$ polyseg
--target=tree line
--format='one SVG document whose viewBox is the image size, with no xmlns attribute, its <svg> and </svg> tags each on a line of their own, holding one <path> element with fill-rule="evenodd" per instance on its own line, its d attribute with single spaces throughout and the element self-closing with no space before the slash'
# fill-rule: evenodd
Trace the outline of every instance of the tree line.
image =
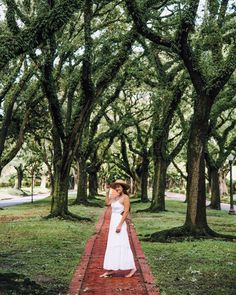
<svg viewBox="0 0 236 295">
<path fill-rule="evenodd" d="M 98 189 L 98 177 L 106 166 L 106 173 L 116 169 L 125 176 L 132 178 L 139 191 L 141 202 L 148 202 L 148 178 L 152 173 L 152 199 L 147 211 L 156 212 L 165 211 L 165 194 L 167 174 L 170 165 L 178 167 L 178 161 L 186 162 L 187 204 L 186 220 L 183 226 L 160 233 L 165 236 L 180 235 L 220 236 L 208 227 L 206 212 L 206 177 L 211 185 L 211 208 L 220 209 L 219 172 L 231 152 L 235 153 L 236 134 L 234 129 L 236 120 L 235 108 L 236 102 L 234 90 L 236 61 L 235 18 L 235 5 L 229 1 L 148 1 L 94 1 L 90 0 L 80 1 L 24 1 L 6 0 L 3 5 L 4 17 L 0 24 L 0 31 L 2 43 L 0 50 L 1 86 L 0 103 L 1 109 L 0 128 L 0 171 L 15 157 L 26 143 L 34 141 L 38 147 L 36 152 L 46 164 L 50 175 L 52 200 L 50 216 L 81 220 L 68 210 L 68 193 L 70 173 L 73 166 L 78 172 L 78 188 L 75 204 L 88 204 L 87 187 L 88 182 L 90 196 L 95 197 Z M 154 233 L 150 239 L 156 239 L 161 235 Z M 207 166 L 208 175 L 204 174 Z"/>
</svg>

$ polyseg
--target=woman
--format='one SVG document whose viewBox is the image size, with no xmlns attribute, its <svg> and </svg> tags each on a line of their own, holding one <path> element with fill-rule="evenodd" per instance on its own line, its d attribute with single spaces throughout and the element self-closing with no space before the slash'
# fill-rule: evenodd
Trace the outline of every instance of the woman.
<svg viewBox="0 0 236 295">
<path fill-rule="evenodd" d="M 112 211 L 109 229 L 107 244 L 103 265 L 103 269 L 108 270 L 99 277 L 107 277 L 112 274 L 113 274 L 115 270 L 131 270 L 125 277 L 132 277 L 136 271 L 136 268 L 132 251 L 130 246 L 128 234 L 127 229 L 126 219 L 129 213 L 130 203 L 127 191 L 129 189 L 129 185 L 125 181 L 121 180 L 116 180 L 114 183 L 110 184 L 110 188 L 114 189 L 112 195 L 109 189 L 106 192 L 106 205 L 111 205 Z"/>
</svg>

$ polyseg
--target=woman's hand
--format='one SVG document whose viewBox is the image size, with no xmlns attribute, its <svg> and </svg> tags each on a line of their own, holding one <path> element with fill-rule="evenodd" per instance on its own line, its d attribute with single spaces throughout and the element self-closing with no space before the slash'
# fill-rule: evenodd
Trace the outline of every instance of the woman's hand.
<svg viewBox="0 0 236 295">
<path fill-rule="evenodd" d="M 116 228 L 116 233 L 120 233 L 121 229 L 121 225 L 118 225 Z"/>
<path fill-rule="evenodd" d="M 116 190 L 115 190 L 111 188 L 110 191 L 109 196 L 110 194 L 110 199 L 112 199 L 112 200 L 118 197 L 119 195 Z"/>
</svg>

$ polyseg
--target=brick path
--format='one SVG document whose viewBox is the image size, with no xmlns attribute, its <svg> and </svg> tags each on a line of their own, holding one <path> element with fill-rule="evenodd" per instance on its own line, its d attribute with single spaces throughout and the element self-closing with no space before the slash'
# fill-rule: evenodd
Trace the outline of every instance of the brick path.
<svg viewBox="0 0 236 295">
<path fill-rule="evenodd" d="M 89 239 L 87 243 L 79 264 L 76 269 L 69 287 L 69 295 L 84 294 L 111 295 L 116 294 L 120 294 L 124 295 L 129 294 L 142 295 L 146 294 L 159 295 L 159 292 L 155 285 L 154 280 L 138 239 L 136 233 L 132 224 L 128 226 L 128 230 L 131 246 L 135 259 L 137 271 L 133 277 L 129 278 L 123 276 L 130 271 L 117 271 L 112 277 L 106 278 L 101 278 L 98 276 L 104 272 L 103 268 L 102 268 L 108 234 L 109 224 L 111 212 L 111 208 L 107 208 L 100 218 L 96 228 L 96 233 Z"/>
</svg>

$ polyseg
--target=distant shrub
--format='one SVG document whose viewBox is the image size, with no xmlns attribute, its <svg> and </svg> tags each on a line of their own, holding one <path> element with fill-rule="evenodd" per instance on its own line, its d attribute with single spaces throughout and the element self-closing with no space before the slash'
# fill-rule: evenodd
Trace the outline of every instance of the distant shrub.
<svg viewBox="0 0 236 295">
<path fill-rule="evenodd" d="M 10 182 L 9 181 L 7 182 L 1 182 L 0 185 L 1 188 L 11 187 L 12 186 Z"/>
</svg>

